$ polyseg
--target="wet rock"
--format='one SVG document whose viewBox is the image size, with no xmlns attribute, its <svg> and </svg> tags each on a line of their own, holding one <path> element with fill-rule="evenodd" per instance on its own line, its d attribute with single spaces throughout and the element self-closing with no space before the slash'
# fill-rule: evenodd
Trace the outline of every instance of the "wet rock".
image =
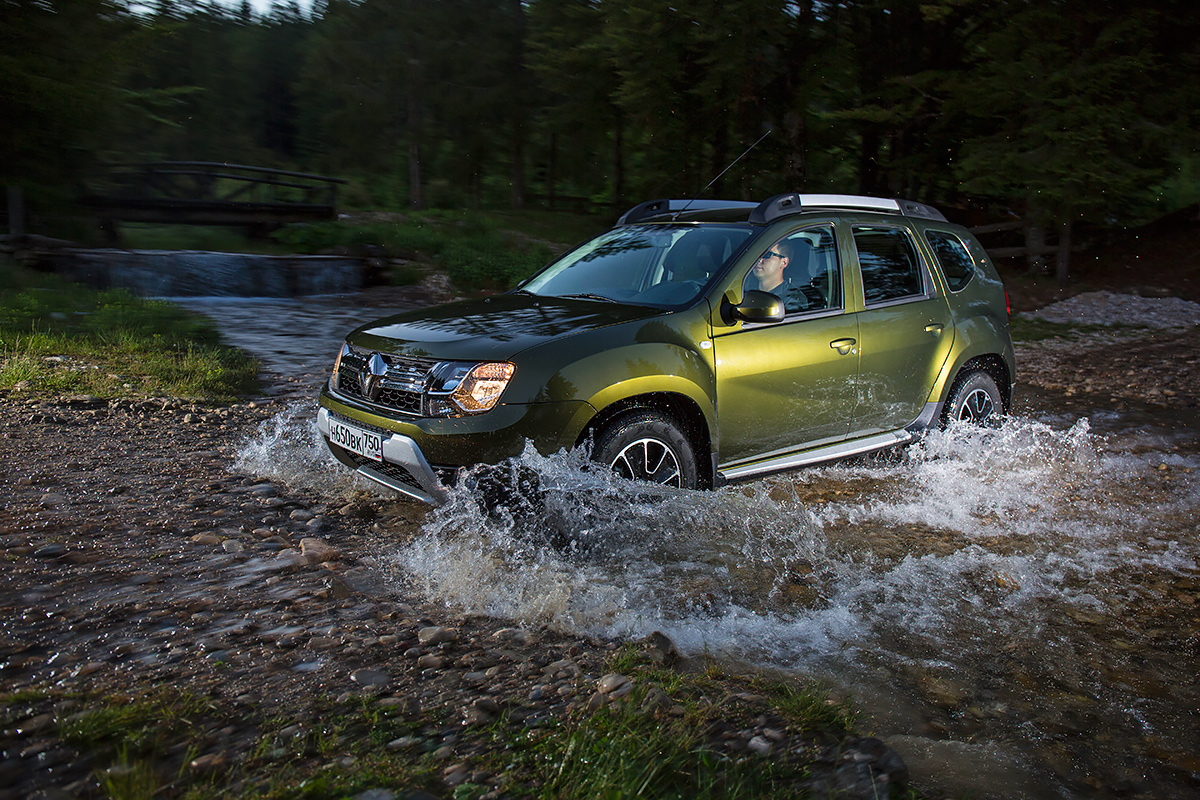
<svg viewBox="0 0 1200 800">
<path fill-rule="evenodd" d="M 351 680 L 358 684 L 368 688 L 377 689 L 384 687 L 390 682 L 390 676 L 385 672 L 379 670 L 367 669 L 357 669 L 351 675 Z"/>
<path fill-rule="evenodd" d="M 655 631 L 640 641 L 646 654 L 653 662 L 668 666 L 672 666 L 680 660 L 681 656 L 675 645 L 669 637 L 659 631 Z"/>
<path fill-rule="evenodd" d="M 197 534 L 191 537 L 190 541 L 198 545 L 213 546 L 219 545 L 221 542 L 220 538 L 213 534 L 209 533 L 204 533 L 202 534 Z"/>
<path fill-rule="evenodd" d="M 618 698 L 626 696 L 631 692 L 634 686 L 633 681 L 627 676 L 616 673 L 611 673 L 602 677 L 597 685 L 597 693 L 613 698 Z"/>
<path fill-rule="evenodd" d="M 308 565 L 308 559 L 298 551 L 294 549 L 289 548 L 279 551 L 272 560 L 275 567 L 286 569 L 303 567 Z"/>
<path fill-rule="evenodd" d="M 41 559 L 53 559 L 61 557 L 67 554 L 68 550 L 66 546 L 60 543 L 49 543 L 37 547 L 33 552 L 34 556 Z"/>
<path fill-rule="evenodd" d="M 300 551 L 310 563 L 317 563 L 325 561 L 334 561 L 341 558 L 341 552 L 323 540 L 315 537 L 308 537 L 300 540 Z"/>
<path fill-rule="evenodd" d="M 769 755 L 772 750 L 772 743 L 762 736 L 754 736 L 747 744 L 747 749 L 751 752 L 763 756 Z"/>
<path fill-rule="evenodd" d="M 40 500 L 41 506 L 48 509 L 54 509 L 62 507 L 68 504 L 67 498 L 64 494 L 51 492 L 43 495 Z"/>
<path fill-rule="evenodd" d="M 418 632 L 418 641 L 423 645 L 430 646 L 444 643 L 455 642 L 458 638 L 458 632 L 450 628 L 435 626 L 421 628 Z"/>
<path fill-rule="evenodd" d="M 426 654 L 419 657 L 417 661 L 418 668 L 423 669 L 432 669 L 439 670 L 445 667 L 447 660 L 440 656 L 432 654 Z"/>
</svg>

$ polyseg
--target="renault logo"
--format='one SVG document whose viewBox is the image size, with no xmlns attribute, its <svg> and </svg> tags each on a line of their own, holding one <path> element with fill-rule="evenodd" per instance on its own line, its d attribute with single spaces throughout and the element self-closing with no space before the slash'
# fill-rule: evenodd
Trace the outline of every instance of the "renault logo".
<svg viewBox="0 0 1200 800">
<path fill-rule="evenodd" d="M 363 391 L 367 398 L 373 401 L 377 400 L 380 392 L 382 378 L 386 376 L 388 371 L 388 365 L 381 355 L 377 351 L 368 358 L 366 373 L 363 377 Z"/>
</svg>

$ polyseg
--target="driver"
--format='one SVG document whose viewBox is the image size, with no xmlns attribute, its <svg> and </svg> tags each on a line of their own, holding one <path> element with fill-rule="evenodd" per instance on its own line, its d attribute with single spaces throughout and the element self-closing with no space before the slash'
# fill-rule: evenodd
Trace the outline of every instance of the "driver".
<svg viewBox="0 0 1200 800">
<path fill-rule="evenodd" d="M 754 288 L 771 293 L 786 301 L 793 293 L 793 288 L 787 268 L 791 262 L 793 253 L 792 243 L 786 240 L 779 240 L 760 257 L 753 266 L 749 277 L 753 279 L 747 281 L 747 288 Z M 751 285 L 757 280 L 757 286 Z"/>
</svg>

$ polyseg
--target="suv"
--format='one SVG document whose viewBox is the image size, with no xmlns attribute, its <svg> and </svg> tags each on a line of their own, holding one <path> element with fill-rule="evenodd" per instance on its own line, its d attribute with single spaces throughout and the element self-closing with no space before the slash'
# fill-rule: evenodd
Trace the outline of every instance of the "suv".
<svg viewBox="0 0 1200 800">
<path fill-rule="evenodd" d="M 785 194 L 756 203 L 660 199 L 634 206 L 612 228 L 562 256 L 506 294 L 403 313 L 362 326 L 348 335 L 321 396 L 317 424 L 336 459 L 381 485 L 425 502 L 438 502 L 460 468 L 517 457 L 528 439 L 543 454 L 590 444 L 592 457 L 627 477 L 688 488 L 700 488 L 901 445 L 952 419 L 982 423 L 1008 410 L 1015 374 L 1006 293 L 984 250 L 970 233 L 927 205 L 908 201 L 839 195 Z"/>
</svg>

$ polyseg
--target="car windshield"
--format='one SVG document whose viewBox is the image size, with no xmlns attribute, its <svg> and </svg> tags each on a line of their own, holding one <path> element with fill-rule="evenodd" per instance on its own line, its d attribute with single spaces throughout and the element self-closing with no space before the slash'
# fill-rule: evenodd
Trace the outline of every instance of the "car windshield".
<svg viewBox="0 0 1200 800">
<path fill-rule="evenodd" d="M 573 297 L 632 304 L 666 307 L 681 306 L 693 301 L 712 277 L 742 246 L 754 231 L 750 227 L 731 225 L 650 224 L 621 227 L 602 234 L 559 259 L 520 288 L 540 296 Z"/>
</svg>

